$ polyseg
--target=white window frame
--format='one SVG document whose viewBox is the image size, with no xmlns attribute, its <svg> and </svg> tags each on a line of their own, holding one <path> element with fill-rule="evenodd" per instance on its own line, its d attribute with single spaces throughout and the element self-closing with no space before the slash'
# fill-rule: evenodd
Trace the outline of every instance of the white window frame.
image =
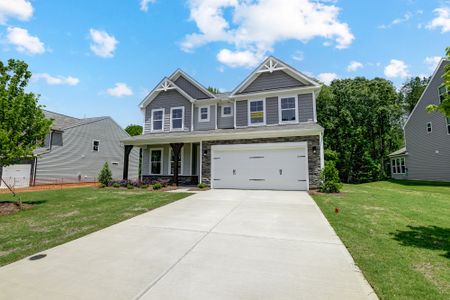
<svg viewBox="0 0 450 300">
<path fill-rule="evenodd" d="M 262 126 L 266 125 L 266 100 L 264 99 L 254 99 L 252 100 L 248 100 L 248 126 Z M 263 102 L 263 122 L 259 123 L 251 123 L 251 103 L 256 102 L 258 102 L 261 101 Z"/>
<path fill-rule="evenodd" d="M 295 123 L 299 123 L 299 115 L 298 100 L 298 96 L 296 95 L 287 95 L 285 96 L 279 96 L 278 99 L 278 104 L 279 120 L 279 124 L 286 124 Z M 282 99 L 286 99 L 289 98 L 294 98 L 295 102 L 295 120 L 291 121 L 282 121 L 282 108 L 281 102 L 282 104 Z M 285 109 L 283 110 L 287 110 L 289 109 Z"/>
<path fill-rule="evenodd" d="M 163 108 L 160 108 L 156 109 L 152 109 L 151 112 L 151 132 L 160 132 L 164 131 L 164 125 L 165 121 L 164 123 L 165 115 L 165 109 Z M 154 112 L 157 112 L 160 111 L 162 112 L 162 124 L 161 129 L 154 129 Z"/>
<path fill-rule="evenodd" d="M 224 117 L 233 117 L 234 113 L 233 115 L 233 109 L 231 104 L 227 105 L 225 105 L 221 106 L 221 116 Z M 230 114 L 225 114 L 224 112 L 225 108 L 230 108 Z"/>
<path fill-rule="evenodd" d="M 94 139 L 92 142 L 91 148 L 92 152 L 100 152 L 100 140 Z M 94 143 L 97 142 L 98 142 L 97 150 L 94 150 Z"/>
<path fill-rule="evenodd" d="M 162 148 L 152 148 L 150 149 L 149 158 L 149 174 L 152 175 L 161 175 L 163 174 L 163 170 L 164 154 L 164 149 Z M 155 151 L 161 151 L 161 162 L 160 160 L 161 169 L 159 174 L 153 173 L 152 172 L 152 152 L 154 152 Z"/>
<path fill-rule="evenodd" d="M 427 122 L 426 130 L 428 134 L 432 133 L 432 122 Z"/>
<path fill-rule="evenodd" d="M 178 175 L 182 175 L 184 171 L 184 148 L 182 147 L 180 151 L 180 174 Z M 169 153 L 169 162 L 168 167 L 169 167 L 168 171 L 169 175 L 174 175 L 172 172 L 172 159 L 171 159 L 173 154 L 173 150 L 174 149 L 170 148 Z"/>
<path fill-rule="evenodd" d="M 170 131 L 182 131 L 184 130 L 185 114 L 185 108 L 184 106 L 180 106 L 178 107 L 171 107 L 170 110 Z M 182 119 L 181 117 L 182 123 L 182 127 L 180 128 L 173 128 L 173 110 L 177 110 L 175 109 L 181 109 L 182 111 Z"/>
<path fill-rule="evenodd" d="M 202 105 L 204 106 L 199 106 L 198 109 L 198 122 L 209 122 L 210 120 L 210 105 Z M 202 108 L 206 108 L 207 110 L 207 119 L 202 119 L 201 117 L 202 115 L 201 110 Z"/>
<path fill-rule="evenodd" d="M 398 157 L 396 158 L 392 158 L 391 161 L 391 170 L 392 174 L 397 175 L 402 175 L 406 174 L 406 165 L 406 161 L 404 157 Z M 405 169 L 403 172 L 402 165 L 403 167 L 404 165 Z M 399 168 L 400 172 L 399 173 L 397 168 Z"/>
</svg>

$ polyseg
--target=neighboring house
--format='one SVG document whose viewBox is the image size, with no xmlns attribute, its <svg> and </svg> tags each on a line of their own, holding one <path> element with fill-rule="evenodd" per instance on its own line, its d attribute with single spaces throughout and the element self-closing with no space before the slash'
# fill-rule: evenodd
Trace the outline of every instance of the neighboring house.
<svg viewBox="0 0 450 300">
<path fill-rule="evenodd" d="M 202 182 L 208 184 L 213 188 L 304 190 L 318 186 L 320 172 L 323 165 L 323 129 L 317 122 L 315 100 L 321 88 L 319 83 L 276 58 L 270 56 L 240 84 L 231 92 L 214 95 L 203 86 L 181 70 L 177 70 L 170 76 L 163 79 L 139 104 L 145 116 L 143 135 L 121 140 L 126 145 L 125 160 L 128 152 L 133 146 L 143 148 L 142 174 L 144 179 L 155 180 L 160 179 L 173 180 L 175 160 L 174 150 L 182 145 L 178 169 L 180 183 L 188 184 Z"/>
<path fill-rule="evenodd" d="M 429 83 L 408 119 L 404 127 L 405 147 L 389 155 L 391 159 L 391 173 L 393 178 L 398 179 L 442 181 L 450 182 L 450 118 L 446 118 L 439 112 L 428 113 L 425 108 L 431 104 L 439 104 L 449 92 L 443 84 L 443 78 L 445 66 L 449 64 L 449 61 L 442 60 L 435 71 Z"/>
<path fill-rule="evenodd" d="M 123 146 L 119 140 L 130 137 L 111 117 L 101 117 L 80 119 L 48 111 L 43 111 L 46 117 L 53 120 L 51 130 L 45 139 L 43 147 L 34 151 L 32 158 L 19 160 L 17 164 L 1 168 L 0 176 L 9 184 L 15 187 L 21 187 L 38 184 L 45 184 L 96 181 L 98 174 L 104 163 L 108 162 L 114 179 L 121 179 L 123 175 Z M 137 149 L 131 153 L 129 172 L 131 178 L 138 179 L 138 153 Z M 1 187 L 5 187 L 2 181 Z"/>
</svg>

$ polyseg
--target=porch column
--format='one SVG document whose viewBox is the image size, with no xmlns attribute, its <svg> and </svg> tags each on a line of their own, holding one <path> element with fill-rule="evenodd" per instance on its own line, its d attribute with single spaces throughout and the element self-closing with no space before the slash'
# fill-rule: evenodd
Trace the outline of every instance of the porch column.
<svg viewBox="0 0 450 300">
<path fill-rule="evenodd" d="M 180 155 L 181 150 L 184 144 L 182 143 L 171 143 L 170 145 L 172 149 L 174 157 L 174 173 L 173 171 L 174 177 L 174 182 L 177 187 L 179 183 L 178 176 L 178 167 Z M 170 157 L 169 159 L 171 159 Z"/>
<path fill-rule="evenodd" d="M 124 148 L 124 157 L 123 174 L 123 180 L 128 180 L 128 176 L 129 160 L 129 156 L 131 151 L 133 147 L 133 145 L 125 145 Z"/>
</svg>

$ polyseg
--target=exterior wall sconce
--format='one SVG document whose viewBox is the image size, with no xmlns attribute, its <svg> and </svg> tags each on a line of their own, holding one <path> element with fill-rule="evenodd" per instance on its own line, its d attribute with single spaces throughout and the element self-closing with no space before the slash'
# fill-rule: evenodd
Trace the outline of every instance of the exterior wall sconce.
<svg viewBox="0 0 450 300">
<path fill-rule="evenodd" d="M 317 147 L 315 146 L 313 146 L 312 149 L 313 154 L 316 154 L 317 152 Z"/>
<path fill-rule="evenodd" d="M 203 150 L 203 156 L 206 156 L 208 154 L 208 150 Z"/>
</svg>

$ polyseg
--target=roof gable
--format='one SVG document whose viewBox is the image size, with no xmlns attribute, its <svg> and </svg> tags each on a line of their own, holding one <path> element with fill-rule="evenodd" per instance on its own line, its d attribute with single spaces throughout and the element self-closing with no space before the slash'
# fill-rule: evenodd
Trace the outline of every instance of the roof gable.
<svg viewBox="0 0 450 300">
<path fill-rule="evenodd" d="M 259 91 L 282 88 L 303 87 L 319 87 L 322 85 L 303 74 L 287 64 L 276 58 L 271 56 L 266 59 L 240 84 L 235 88 L 231 94 L 231 96 Z M 267 80 L 270 76 L 271 80 Z"/>
<path fill-rule="evenodd" d="M 198 100 L 202 99 L 206 99 L 215 98 L 215 95 L 208 91 L 208 89 L 206 88 L 186 73 L 180 69 L 178 69 L 168 78 L 182 89 L 193 98 Z"/>
<path fill-rule="evenodd" d="M 144 99 L 139 105 L 141 109 L 145 108 L 150 102 L 154 100 L 159 93 L 163 91 L 174 90 L 176 90 L 188 100 L 193 103 L 196 99 L 195 99 L 188 94 L 182 89 L 168 78 L 165 77 L 158 84 Z"/>
</svg>

